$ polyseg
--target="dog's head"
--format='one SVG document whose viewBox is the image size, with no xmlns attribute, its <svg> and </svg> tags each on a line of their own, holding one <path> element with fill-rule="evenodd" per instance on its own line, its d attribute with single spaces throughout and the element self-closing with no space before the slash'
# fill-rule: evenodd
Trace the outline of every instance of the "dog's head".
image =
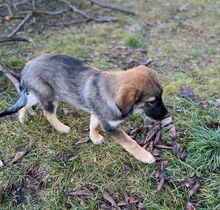
<svg viewBox="0 0 220 210">
<path fill-rule="evenodd" d="M 157 73 L 149 68 L 143 65 L 142 65 L 135 68 L 122 73 L 119 90 L 117 92 L 116 103 L 119 108 L 125 117 L 126 116 L 131 113 L 134 113 L 138 111 L 144 112 L 148 116 L 155 120 L 162 120 L 167 114 L 167 110 L 163 102 L 162 97 L 163 90 L 158 78 Z"/>
</svg>

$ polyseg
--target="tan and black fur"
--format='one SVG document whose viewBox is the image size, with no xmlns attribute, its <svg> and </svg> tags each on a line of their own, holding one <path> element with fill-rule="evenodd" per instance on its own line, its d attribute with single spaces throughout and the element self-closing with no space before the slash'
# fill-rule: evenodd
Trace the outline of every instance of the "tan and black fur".
<svg viewBox="0 0 220 210">
<path fill-rule="evenodd" d="M 20 97 L 18 101 L 6 110 L 0 113 L 0 117 L 6 115 L 19 111 L 19 119 L 21 123 L 25 123 L 28 111 L 33 106 L 40 103 L 43 109 L 45 117 L 55 129 L 62 133 L 67 133 L 70 128 L 58 120 L 56 116 L 56 112 L 59 100 L 63 101 L 75 107 L 86 111 L 91 114 L 90 123 L 90 137 L 93 143 L 98 144 L 102 143 L 104 140 L 103 136 L 98 133 L 100 128 L 112 135 L 115 140 L 127 151 L 137 159 L 145 163 L 152 163 L 155 159 L 151 154 L 142 148 L 119 127 L 124 118 L 138 110 L 143 112 L 150 117 L 156 120 L 163 119 L 167 113 L 167 111 L 162 101 L 162 89 L 156 73 L 148 67 L 142 65 L 132 69 L 125 71 L 112 72 L 108 71 L 101 71 L 86 64 L 72 57 L 64 55 L 53 55 L 47 54 L 36 58 L 27 63 L 22 71 L 20 86 Z"/>
</svg>

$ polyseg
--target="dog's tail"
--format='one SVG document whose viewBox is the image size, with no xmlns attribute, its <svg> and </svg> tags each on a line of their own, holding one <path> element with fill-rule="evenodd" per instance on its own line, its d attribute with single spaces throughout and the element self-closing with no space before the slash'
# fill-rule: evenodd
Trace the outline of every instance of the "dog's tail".
<svg viewBox="0 0 220 210">
<path fill-rule="evenodd" d="M 27 102 L 27 95 L 25 85 L 21 78 L 21 80 L 20 85 L 16 78 L 12 76 L 9 72 L 7 72 L 0 68 L 12 82 L 14 84 L 19 95 L 20 96 L 16 102 L 5 110 L 1 112 L 0 113 L 0 117 L 1 117 L 15 113 L 25 106 Z"/>
</svg>

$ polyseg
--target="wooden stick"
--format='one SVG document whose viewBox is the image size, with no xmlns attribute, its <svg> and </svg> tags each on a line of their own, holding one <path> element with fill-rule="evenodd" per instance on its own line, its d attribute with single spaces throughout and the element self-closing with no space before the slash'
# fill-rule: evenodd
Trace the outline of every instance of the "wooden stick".
<svg viewBox="0 0 220 210">
<path fill-rule="evenodd" d="M 16 36 L 9 37 L 7 36 L 2 36 L 4 37 L 0 37 L 0 43 L 6 42 L 17 41 L 30 42 L 28 43 L 32 42 L 32 39 L 31 38 Z"/>
<path fill-rule="evenodd" d="M 96 0 L 88 0 L 93 4 L 95 4 L 103 8 L 105 8 L 118 11 L 121 12 L 132 15 L 136 15 L 135 12 L 129 10 L 124 8 L 121 8 L 121 7 L 109 4 L 107 4 L 100 2 Z"/>
<path fill-rule="evenodd" d="M 13 37 L 25 24 L 32 16 L 33 14 L 33 12 L 29 12 L 25 17 L 17 26 L 8 36 L 9 37 Z"/>
<path fill-rule="evenodd" d="M 87 19 L 87 21 L 103 22 L 114 22 L 118 20 L 114 18 L 103 17 L 105 18 L 96 18 L 92 17 L 85 13 L 81 10 L 78 9 L 68 1 L 66 0 L 59 0 L 64 3 L 74 12 L 80 15 L 86 19 Z"/>
<path fill-rule="evenodd" d="M 4 73 L 6 76 L 14 85 L 18 94 L 20 94 L 19 82 L 10 72 L 6 70 L 0 65 L 0 71 L 4 72 Z"/>
</svg>

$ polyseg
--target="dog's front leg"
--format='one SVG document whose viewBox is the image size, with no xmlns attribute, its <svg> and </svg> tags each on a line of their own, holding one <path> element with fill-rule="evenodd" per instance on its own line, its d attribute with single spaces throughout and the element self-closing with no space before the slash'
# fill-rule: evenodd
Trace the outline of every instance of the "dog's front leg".
<svg viewBox="0 0 220 210">
<path fill-rule="evenodd" d="M 155 158 L 152 155 L 152 154 L 147 151 L 137 144 L 137 142 L 135 141 L 130 137 L 121 129 L 116 129 L 118 130 L 111 131 L 111 134 L 116 141 L 128 152 L 132 155 L 138 160 L 144 163 L 151 163 L 155 162 Z"/>
<path fill-rule="evenodd" d="M 100 123 L 98 119 L 95 115 L 91 115 L 90 120 L 90 135 L 89 133 L 90 138 L 94 144 L 100 144 L 104 142 L 104 140 L 103 136 L 99 134 Z"/>
</svg>

